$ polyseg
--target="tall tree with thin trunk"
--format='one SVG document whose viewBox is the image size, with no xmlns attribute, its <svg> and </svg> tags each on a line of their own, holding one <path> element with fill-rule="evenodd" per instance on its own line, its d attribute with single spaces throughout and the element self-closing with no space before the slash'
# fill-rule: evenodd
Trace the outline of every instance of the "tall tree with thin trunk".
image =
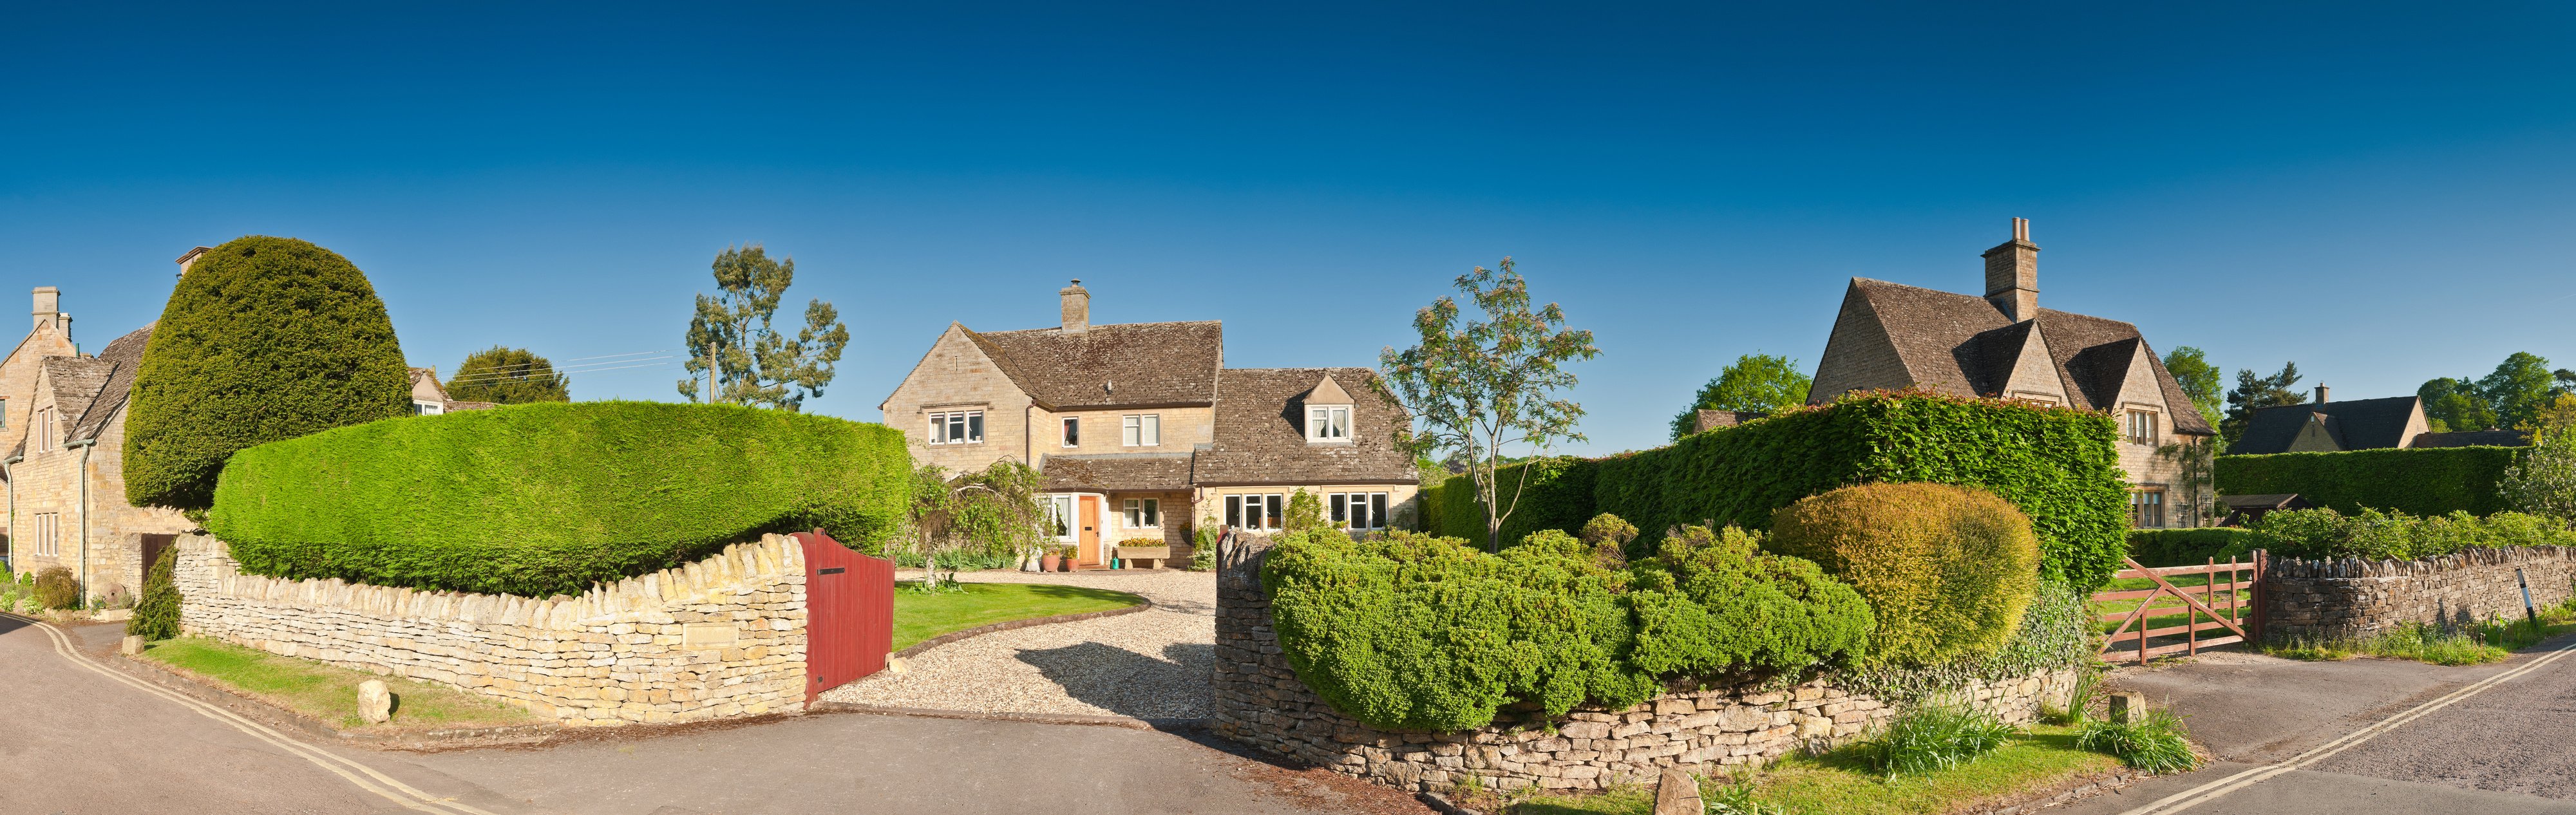
<svg viewBox="0 0 2576 815">
<path fill-rule="evenodd" d="M 793 259 L 770 260 L 761 245 L 727 248 L 715 258 L 711 270 L 720 290 L 717 296 L 698 295 L 695 314 L 684 340 L 690 356 L 684 366 L 692 376 L 676 383 L 680 394 L 693 400 L 797 410 L 805 398 L 821 395 L 835 374 L 834 367 L 850 338 L 831 303 L 813 299 L 805 309 L 805 324 L 792 338 L 773 325 L 775 315 L 795 272 Z M 703 376 L 712 380 L 701 399 Z"/>
<path fill-rule="evenodd" d="M 1371 386 L 1406 410 L 1419 425 L 1395 428 L 1396 445 L 1417 456 L 1445 450 L 1466 457 L 1471 483 L 1487 517 L 1488 549 L 1499 551 L 1499 528 L 1517 507 L 1520 483 L 1506 496 L 1498 489 L 1497 476 L 1503 446 L 1522 443 L 1541 450 L 1561 441 L 1582 441 L 1585 437 L 1574 429 L 1584 412 L 1578 403 L 1553 396 L 1578 382 L 1564 366 L 1599 354 L 1590 331 L 1567 329 L 1562 309 L 1555 302 L 1533 310 L 1526 282 L 1506 256 L 1494 271 L 1479 266 L 1453 283 L 1482 316 L 1462 323 L 1459 303 L 1446 295 L 1418 312 L 1414 324 L 1421 341 L 1403 352 L 1388 347 L 1381 354 L 1382 377 Z"/>
</svg>

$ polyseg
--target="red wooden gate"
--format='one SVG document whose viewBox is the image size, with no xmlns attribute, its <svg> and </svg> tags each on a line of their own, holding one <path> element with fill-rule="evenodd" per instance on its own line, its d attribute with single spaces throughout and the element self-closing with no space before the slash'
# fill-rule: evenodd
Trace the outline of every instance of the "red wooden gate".
<svg viewBox="0 0 2576 815">
<path fill-rule="evenodd" d="M 854 552 L 819 530 L 795 534 L 806 560 L 808 706 L 825 691 L 878 672 L 886 666 L 891 640 L 894 563 Z"/>
</svg>

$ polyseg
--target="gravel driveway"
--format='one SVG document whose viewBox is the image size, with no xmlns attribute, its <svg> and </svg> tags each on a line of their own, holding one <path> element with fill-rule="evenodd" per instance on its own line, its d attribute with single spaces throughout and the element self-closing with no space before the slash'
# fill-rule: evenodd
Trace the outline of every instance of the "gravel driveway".
<svg viewBox="0 0 2576 815">
<path fill-rule="evenodd" d="M 1198 718 L 1210 715 L 1215 583 L 1212 572 L 1040 573 L 993 571 L 962 574 L 961 581 L 1057 584 L 1139 593 L 1157 604 L 1144 612 L 986 634 L 939 646 L 913 657 L 904 675 L 884 672 L 823 694 L 825 701 L 974 712 L 1115 715 L 1143 718 Z"/>
</svg>

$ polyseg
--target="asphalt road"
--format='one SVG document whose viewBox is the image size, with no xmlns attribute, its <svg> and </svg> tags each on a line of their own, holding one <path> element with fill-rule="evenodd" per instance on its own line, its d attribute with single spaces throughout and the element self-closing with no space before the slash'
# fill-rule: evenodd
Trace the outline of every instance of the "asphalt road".
<svg viewBox="0 0 2576 815">
<path fill-rule="evenodd" d="M 2454 668 L 2375 658 L 2310 664 L 2235 653 L 2150 671 L 2124 670 L 2113 682 L 2187 713 L 2194 737 L 2210 747 L 2220 761 L 2199 772 L 2154 779 L 2062 810 L 2073 815 L 2321 815 L 2477 813 L 2576 813 L 2576 693 L 2576 652 L 2557 654 L 2576 640 L 2562 637 L 2498 665 Z"/>
<path fill-rule="evenodd" d="M 64 651 L 112 649 L 115 626 L 76 626 L 59 638 L 15 618 L 0 620 L 0 813 L 368 813 L 676 815 L 757 815 L 761 813 L 1182 813 L 1427 812 L 1404 795 L 1313 771 L 1293 771 L 1232 753 L 1206 738 L 1115 728 L 837 714 L 807 716 L 739 727 L 693 729 L 641 737 L 618 735 L 541 748 L 499 748 L 429 753 L 381 752 L 314 744 L 95 667 Z"/>
</svg>

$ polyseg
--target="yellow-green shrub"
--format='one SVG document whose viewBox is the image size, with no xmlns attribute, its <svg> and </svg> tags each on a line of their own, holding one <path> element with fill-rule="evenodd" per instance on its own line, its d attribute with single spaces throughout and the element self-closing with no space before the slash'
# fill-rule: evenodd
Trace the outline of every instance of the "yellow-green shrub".
<svg viewBox="0 0 2576 815">
<path fill-rule="evenodd" d="M 2029 518 L 2007 502 L 1981 489 L 1926 483 L 1886 483 L 1846 487 L 1803 499 L 1774 514 L 1772 550 L 1814 561 L 1867 598 L 1877 621 L 1871 647 L 1873 661 L 1881 663 L 1928 664 L 1963 655 L 1991 653 L 2010 639 L 2038 588 L 2039 551 Z"/>
</svg>

